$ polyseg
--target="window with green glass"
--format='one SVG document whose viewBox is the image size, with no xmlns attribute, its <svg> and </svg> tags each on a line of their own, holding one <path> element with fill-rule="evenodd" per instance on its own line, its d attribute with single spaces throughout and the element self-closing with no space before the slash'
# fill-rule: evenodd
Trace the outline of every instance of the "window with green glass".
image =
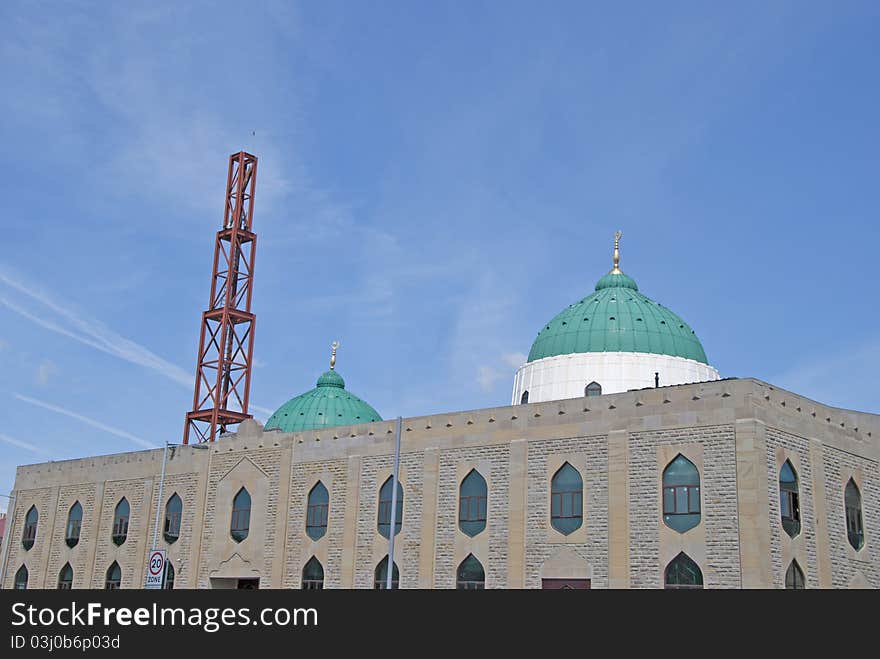
<svg viewBox="0 0 880 659">
<path fill-rule="evenodd" d="M 864 532 L 863 525 L 861 495 L 858 487 L 851 477 L 845 488 L 845 516 L 848 541 L 853 548 L 858 551 L 864 546 Z"/>
<path fill-rule="evenodd" d="M 230 530 L 231 537 L 237 542 L 241 542 L 246 539 L 249 533 L 249 525 L 251 510 L 251 498 L 246 488 L 242 487 L 234 497 L 231 517 Z"/>
<path fill-rule="evenodd" d="M 567 461 L 553 476 L 551 482 L 551 526 L 566 536 L 581 527 L 583 521 L 583 483 L 580 473 Z"/>
<path fill-rule="evenodd" d="M 469 554 L 462 562 L 459 566 L 457 572 L 457 589 L 485 589 L 485 574 L 483 566 L 480 562 L 473 554 Z"/>
<path fill-rule="evenodd" d="M 459 527 L 463 533 L 471 537 L 475 536 L 486 528 L 487 518 L 487 484 L 484 478 L 476 469 L 472 469 L 463 480 L 460 486 L 459 501 Z"/>
<path fill-rule="evenodd" d="M 698 565 L 688 556 L 682 551 L 667 565 L 664 576 L 664 586 L 668 589 L 698 589 L 703 588 L 703 578 L 702 573 Z"/>
<path fill-rule="evenodd" d="M 130 515 L 130 505 L 124 496 L 118 503 L 115 509 L 111 538 L 114 543 L 119 546 L 126 542 Z"/>
<path fill-rule="evenodd" d="M 700 482 L 699 473 L 695 465 L 679 453 L 666 467 L 662 476 L 663 500 L 663 519 L 665 524 L 679 533 L 683 533 L 697 526 L 701 519 Z"/>
<path fill-rule="evenodd" d="M 26 515 L 25 519 L 25 523 L 22 534 L 22 545 L 25 550 L 30 550 L 33 546 L 35 542 L 37 531 L 39 514 L 37 509 L 35 506 L 31 506 Z"/>
<path fill-rule="evenodd" d="M 782 525 L 787 534 L 793 538 L 800 532 L 799 486 L 797 473 L 790 461 L 786 460 L 780 470 L 779 482 L 780 498 L 780 508 Z"/>
<path fill-rule="evenodd" d="M 585 396 L 590 397 L 601 396 L 602 392 L 602 388 L 600 384 L 594 381 L 585 386 Z"/>
<path fill-rule="evenodd" d="M 28 583 L 28 571 L 25 565 L 22 565 L 18 570 L 15 575 L 14 582 L 14 590 L 26 590 Z"/>
<path fill-rule="evenodd" d="M 527 390 L 522 393 L 521 398 L 521 404 L 527 404 L 529 401 L 529 394 L 528 390 Z"/>
<path fill-rule="evenodd" d="M 796 560 L 792 560 L 786 572 L 785 579 L 785 589 L 805 589 L 805 580 L 803 572 L 798 564 Z"/>
<path fill-rule="evenodd" d="M 115 560 L 107 570 L 105 580 L 105 589 L 110 590 L 121 589 L 122 572 L 121 568 Z"/>
<path fill-rule="evenodd" d="M 166 560 L 165 567 L 165 575 L 163 589 L 170 590 L 174 590 L 175 578 L 175 569 L 172 562 L 170 560 Z"/>
<path fill-rule="evenodd" d="M 379 563 L 376 568 L 374 574 L 374 588 L 380 590 L 387 588 L 388 564 L 388 556 L 386 555 Z M 391 589 L 399 589 L 399 570 L 396 561 L 393 566 L 391 585 Z"/>
<path fill-rule="evenodd" d="M 380 489 L 377 522 L 377 527 L 380 534 L 386 538 L 389 538 L 391 530 L 391 516 L 393 485 L 393 478 L 389 477 L 384 483 Z M 394 531 L 395 537 L 400 531 L 402 526 L 403 512 L 403 497 L 404 493 L 399 480 L 397 486 L 396 509 Z"/>
<path fill-rule="evenodd" d="M 168 543 L 172 544 L 179 538 L 180 534 L 182 514 L 182 500 L 175 492 L 166 503 L 165 516 L 163 528 L 163 536 Z"/>
<path fill-rule="evenodd" d="M 323 567 L 317 558 L 313 555 L 305 565 L 302 572 L 302 590 L 319 589 L 323 589 L 324 577 L 324 572 Z"/>
<path fill-rule="evenodd" d="M 322 482 L 318 481 L 309 493 L 307 502 L 306 523 L 306 531 L 308 536 L 313 540 L 317 540 L 324 536 L 327 530 L 329 510 L 329 492 Z"/>
<path fill-rule="evenodd" d="M 82 522 L 82 517 L 83 513 L 81 504 L 77 500 L 69 510 L 65 536 L 65 541 L 68 546 L 72 548 L 78 544 L 80 537 Z"/>
<path fill-rule="evenodd" d="M 74 576 L 73 570 L 69 563 L 66 563 L 59 573 L 57 590 L 68 590 L 72 589 L 73 576 Z"/>
</svg>

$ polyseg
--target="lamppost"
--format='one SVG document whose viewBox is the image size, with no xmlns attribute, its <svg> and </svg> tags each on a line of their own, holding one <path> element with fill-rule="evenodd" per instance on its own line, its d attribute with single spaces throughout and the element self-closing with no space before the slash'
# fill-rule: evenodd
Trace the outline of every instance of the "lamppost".
<svg viewBox="0 0 880 659">
<path fill-rule="evenodd" d="M 2 589 L 5 581 L 6 569 L 6 564 L 9 551 L 9 546 L 12 541 L 12 524 L 14 512 L 14 505 L 16 497 L 12 495 L 4 495 L 0 494 L 0 497 L 9 499 L 10 504 L 7 508 L 7 522 L 4 534 L 3 553 L 2 566 L 0 566 L 0 589 Z"/>
<path fill-rule="evenodd" d="M 184 445 L 169 442 L 165 442 L 163 453 L 163 457 L 157 502 L 156 513 L 154 523 L 154 527 L 152 545 L 148 553 L 155 549 L 157 545 L 158 537 L 159 518 L 161 513 L 161 504 L 163 499 L 164 483 L 166 471 L 168 449 L 171 445 L 175 447 Z M 188 446 L 193 449 L 202 450 L 210 449 L 208 445 L 202 444 L 189 444 Z M 163 577 L 163 588 L 164 586 L 164 575 Z"/>
</svg>

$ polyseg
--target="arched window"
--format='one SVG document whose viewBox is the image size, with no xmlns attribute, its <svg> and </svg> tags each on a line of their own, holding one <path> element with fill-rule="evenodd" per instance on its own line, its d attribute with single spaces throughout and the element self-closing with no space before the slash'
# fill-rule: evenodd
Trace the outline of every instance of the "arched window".
<svg viewBox="0 0 880 659">
<path fill-rule="evenodd" d="M 861 495 L 858 487 L 852 478 L 848 482 L 845 489 L 845 513 L 848 541 L 855 550 L 861 549 L 864 544 L 864 536 L 861 503 Z"/>
<path fill-rule="evenodd" d="M 374 578 L 374 589 L 381 590 L 387 588 L 388 560 L 387 554 L 379 563 L 375 569 Z M 399 589 L 399 570 L 396 561 L 393 566 L 391 589 Z"/>
<path fill-rule="evenodd" d="M 304 566 L 302 574 L 302 590 L 323 589 L 324 575 L 324 570 L 319 560 L 313 556 L 309 560 Z"/>
<path fill-rule="evenodd" d="M 682 534 L 699 524 L 701 517 L 700 494 L 700 477 L 696 466 L 679 453 L 667 466 L 662 475 L 663 497 L 663 518 L 666 525 Z"/>
<path fill-rule="evenodd" d="M 682 551 L 667 565 L 664 576 L 666 589 L 697 589 L 703 587 L 703 579 L 701 571 L 698 565 L 688 556 Z"/>
<path fill-rule="evenodd" d="M 485 480 L 476 469 L 472 469 L 463 480 L 460 486 L 459 509 L 459 528 L 467 535 L 473 537 L 485 529 L 487 516 L 487 485 Z"/>
<path fill-rule="evenodd" d="M 122 572 L 120 567 L 115 560 L 108 569 L 106 573 L 105 586 L 105 590 L 113 590 L 121 588 Z"/>
<path fill-rule="evenodd" d="M 69 511 L 66 529 L 65 540 L 66 544 L 72 548 L 78 544 L 80 537 L 83 510 L 78 501 L 73 504 Z"/>
<path fill-rule="evenodd" d="M 251 509 L 251 498 L 246 488 L 242 487 L 234 497 L 232 510 L 230 530 L 231 537 L 237 542 L 241 542 L 249 535 L 249 524 Z"/>
<path fill-rule="evenodd" d="M 529 394 L 528 390 L 525 390 L 522 394 L 520 403 L 523 404 L 527 404 L 529 401 Z"/>
<path fill-rule="evenodd" d="M 391 523 L 392 491 L 392 477 L 389 477 L 384 483 L 380 490 L 377 524 L 379 533 L 389 539 Z M 403 488 L 398 480 L 397 485 L 395 524 L 394 534 L 397 535 L 401 530 L 403 514 Z"/>
<path fill-rule="evenodd" d="M 112 540 L 117 546 L 121 545 L 126 541 L 130 514 L 130 506 L 125 497 L 123 497 L 116 507 L 114 515 L 114 520 L 112 530 Z"/>
<path fill-rule="evenodd" d="M 585 386 L 585 396 L 589 397 L 598 396 L 602 395 L 602 388 L 600 384 L 594 381 Z"/>
<path fill-rule="evenodd" d="M 317 540 L 324 536 L 327 530 L 329 507 L 329 492 L 322 482 L 318 481 L 309 493 L 307 502 L 306 531 L 308 536 L 313 540 Z"/>
<path fill-rule="evenodd" d="M 457 573 L 457 589 L 485 589 L 485 574 L 483 566 L 478 559 L 470 553 L 459 566 Z"/>
<path fill-rule="evenodd" d="M 805 589 L 805 579 L 802 571 L 796 560 L 792 560 L 786 572 L 785 579 L 785 589 Z"/>
<path fill-rule="evenodd" d="M 783 528 L 790 537 L 795 537 L 800 531 L 800 522 L 798 480 L 797 474 L 790 461 L 786 460 L 781 469 L 779 480 L 781 517 Z"/>
<path fill-rule="evenodd" d="M 567 462 L 554 475 L 551 482 L 551 526 L 566 536 L 582 526 L 583 516 L 582 510 L 583 502 L 583 481 L 578 471 Z"/>
<path fill-rule="evenodd" d="M 72 589 L 73 575 L 74 575 L 73 570 L 69 563 L 66 563 L 59 573 L 58 582 L 58 590 L 68 590 Z"/>
<path fill-rule="evenodd" d="M 173 565 L 170 560 L 166 560 L 165 567 L 165 577 L 164 582 L 163 589 L 170 590 L 174 590 L 175 576 L 175 570 Z"/>
<path fill-rule="evenodd" d="M 31 549 L 34 545 L 37 531 L 38 521 L 39 514 L 35 506 L 31 506 L 26 515 L 25 519 L 25 523 L 22 534 L 22 544 L 25 550 Z"/>
<path fill-rule="evenodd" d="M 16 573 L 14 583 L 14 590 L 26 590 L 28 582 L 28 571 L 25 565 L 22 565 Z"/>
<path fill-rule="evenodd" d="M 181 525 L 182 511 L 182 501 L 175 492 L 169 499 L 166 505 L 163 532 L 163 536 L 168 543 L 172 544 L 179 538 Z"/>
</svg>

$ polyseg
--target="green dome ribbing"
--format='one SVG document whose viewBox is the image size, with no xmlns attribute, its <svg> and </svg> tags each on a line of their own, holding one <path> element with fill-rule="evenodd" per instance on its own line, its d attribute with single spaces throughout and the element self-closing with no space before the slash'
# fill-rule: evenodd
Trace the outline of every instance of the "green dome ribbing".
<svg viewBox="0 0 880 659">
<path fill-rule="evenodd" d="M 345 390 L 344 379 L 334 370 L 329 370 L 318 379 L 316 388 L 291 399 L 281 406 L 268 420 L 265 426 L 266 430 L 279 429 L 285 432 L 293 432 L 359 424 L 383 420 L 375 409 L 361 399 Z"/>
<path fill-rule="evenodd" d="M 529 362 L 558 355 L 593 352 L 634 352 L 660 354 L 681 357 L 708 364 L 703 347 L 691 327 L 673 312 L 641 294 L 635 281 L 624 273 L 612 271 L 598 281 L 594 293 L 563 310 L 542 328 L 532 346 L 528 358 Z"/>
</svg>

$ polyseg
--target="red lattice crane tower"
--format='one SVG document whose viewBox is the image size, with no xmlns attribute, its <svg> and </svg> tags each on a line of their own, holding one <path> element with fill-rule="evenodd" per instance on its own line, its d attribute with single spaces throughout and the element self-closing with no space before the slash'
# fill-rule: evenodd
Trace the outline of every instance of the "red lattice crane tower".
<svg viewBox="0 0 880 659">
<path fill-rule="evenodd" d="M 255 186 L 258 158 L 243 151 L 230 156 L 223 225 L 216 235 L 209 308 L 202 315 L 193 408 L 186 416 L 183 443 L 187 445 L 193 432 L 194 442 L 213 442 L 226 427 L 252 417 L 247 413 L 254 339 L 255 316 L 251 311 L 256 236 L 252 231 Z"/>
</svg>

